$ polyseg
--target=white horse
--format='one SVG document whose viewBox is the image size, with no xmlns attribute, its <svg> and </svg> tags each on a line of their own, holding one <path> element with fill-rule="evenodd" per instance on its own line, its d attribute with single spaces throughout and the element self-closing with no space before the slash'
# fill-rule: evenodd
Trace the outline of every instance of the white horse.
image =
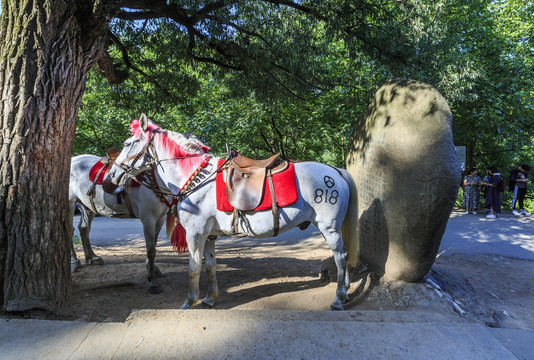
<svg viewBox="0 0 534 360">
<path fill-rule="evenodd" d="M 184 236 L 189 250 L 189 272 L 190 282 L 188 295 L 181 309 L 186 309 L 196 304 L 199 297 L 199 281 L 203 254 L 208 277 L 208 295 L 201 301 L 211 308 L 218 294 L 216 275 L 215 242 L 217 236 L 233 235 L 237 224 L 239 232 L 255 238 L 267 238 L 274 235 L 273 214 L 272 210 L 252 211 L 242 211 L 235 221 L 232 212 L 218 211 L 216 205 L 216 184 L 215 177 L 220 159 L 207 152 L 208 148 L 203 145 L 194 137 L 187 137 L 179 133 L 163 130 L 150 122 L 143 113 L 139 121 L 134 120 L 130 126 L 133 136 L 126 140 L 122 151 L 110 172 L 113 183 L 123 186 L 128 179 L 143 171 L 154 168 L 158 183 L 178 199 L 175 213 L 185 232 Z M 348 299 L 347 290 L 350 284 L 346 264 L 347 253 L 355 251 L 353 244 L 354 239 L 344 244 L 340 231 L 348 208 L 355 195 L 354 191 L 355 187 L 351 177 L 345 170 L 314 162 L 294 163 L 298 199 L 294 204 L 279 208 L 278 215 L 280 233 L 305 224 L 313 223 L 322 233 L 333 253 L 338 272 L 336 296 L 330 308 L 334 310 L 343 310 L 342 304 Z"/>
<path fill-rule="evenodd" d="M 162 291 L 161 285 L 156 277 L 162 275 L 154 263 L 156 252 L 157 237 L 165 220 L 165 215 L 169 209 L 152 190 L 145 186 L 126 188 L 128 199 L 121 195 L 104 193 L 102 185 L 95 186 L 92 200 L 88 193 L 93 183 L 89 178 L 89 171 L 101 158 L 93 155 L 80 155 L 72 158 L 69 188 L 69 212 L 73 218 L 76 204 L 78 204 L 82 214 L 78 227 L 79 229 L 84 250 L 86 263 L 99 265 L 103 264 L 102 259 L 93 253 L 89 238 L 92 222 L 97 213 L 102 216 L 124 218 L 137 218 L 142 221 L 147 253 L 147 276 L 149 283 L 149 292 L 158 293 Z M 75 268 L 81 267 L 81 263 L 77 257 L 71 242 L 71 266 Z M 130 202 L 129 207 L 126 200 Z M 120 204 L 118 198 L 120 196 Z M 72 227 L 72 235 L 74 230 Z"/>
</svg>

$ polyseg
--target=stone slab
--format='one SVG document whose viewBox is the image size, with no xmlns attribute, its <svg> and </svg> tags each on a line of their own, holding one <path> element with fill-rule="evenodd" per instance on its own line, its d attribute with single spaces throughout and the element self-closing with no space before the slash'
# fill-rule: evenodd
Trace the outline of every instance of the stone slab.
<svg viewBox="0 0 534 360">
<path fill-rule="evenodd" d="M 492 335 L 492 330 L 478 324 L 469 323 L 458 317 L 459 322 L 450 322 L 427 313 L 390 311 L 386 312 L 349 311 L 343 312 L 266 311 L 205 310 L 145 310 L 135 312 L 123 323 L 93 323 L 27 320 L 1 321 L 0 326 L 0 359 L 182 359 L 326 359 L 330 358 L 387 359 L 482 359 L 518 359 L 515 355 Z M 518 330 L 517 334 L 500 332 L 496 336 L 528 340 L 531 330 Z"/>
<path fill-rule="evenodd" d="M 360 121 L 355 126 L 349 142 L 346 167 L 356 183 L 358 210 L 357 219 L 352 220 L 353 227 L 358 227 L 358 249 L 360 262 L 367 264 L 372 271 L 385 274 L 386 278 L 411 282 L 420 280 L 432 266 L 457 195 L 460 182 L 460 171 L 452 136 L 452 114 L 443 96 L 431 85 L 409 80 L 390 80 L 377 91 L 375 98 Z"/>
<path fill-rule="evenodd" d="M 67 359 L 71 357 L 95 327 L 97 323 L 56 321 L 12 319 L 13 320 L 0 320 L 0 359 L 41 359 L 46 360 Z"/>
<path fill-rule="evenodd" d="M 534 329 L 512 329 L 492 328 L 487 329 L 491 335 L 496 338 L 499 342 L 519 359 L 522 360 L 529 360 L 534 358 Z"/>
</svg>

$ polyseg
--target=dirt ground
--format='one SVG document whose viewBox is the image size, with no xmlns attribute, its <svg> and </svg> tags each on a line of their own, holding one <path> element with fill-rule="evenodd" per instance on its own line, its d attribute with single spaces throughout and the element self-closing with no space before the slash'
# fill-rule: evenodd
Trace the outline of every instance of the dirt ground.
<svg viewBox="0 0 534 360">
<path fill-rule="evenodd" d="M 531 285 L 534 272 L 534 262 L 488 255 L 469 256 L 454 255 L 445 257 L 438 257 L 426 281 L 415 284 L 378 282 L 369 275 L 351 286 L 349 293 L 352 300 L 344 307 L 350 310 L 382 310 L 427 311 L 453 317 L 460 317 L 494 327 L 517 328 L 534 328 L 534 291 Z M 326 246 L 312 239 L 292 246 L 257 246 L 262 240 L 239 241 L 238 246 L 230 239 L 222 239 L 216 243 L 219 295 L 214 309 L 327 310 L 335 295 L 335 284 L 321 278 L 323 261 L 332 255 Z M 178 309 L 186 298 L 188 283 L 188 257 L 173 252 L 171 246 L 159 246 L 156 262 L 164 277 L 160 278 L 164 291 L 158 294 L 150 294 L 145 276 L 145 263 L 144 248 L 139 246 L 94 247 L 95 252 L 103 258 L 105 265 L 86 265 L 73 273 L 73 293 L 70 301 L 55 315 L 39 312 L 26 313 L 25 317 L 102 322 L 123 322 L 133 309 Z M 201 297 L 206 294 L 206 276 L 204 272 L 201 276 Z M 77 254 L 84 254 L 80 246 L 76 246 Z"/>
</svg>

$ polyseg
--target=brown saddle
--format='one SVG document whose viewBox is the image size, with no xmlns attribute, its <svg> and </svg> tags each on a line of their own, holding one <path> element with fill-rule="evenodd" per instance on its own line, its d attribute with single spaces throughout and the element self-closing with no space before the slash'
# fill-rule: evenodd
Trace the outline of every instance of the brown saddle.
<svg viewBox="0 0 534 360">
<path fill-rule="evenodd" d="M 231 153 L 231 158 L 226 164 L 224 177 L 226 184 L 226 190 L 228 201 L 235 209 L 243 211 L 249 211 L 253 210 L 259 206 L 262 200 L 267 176 L 285 170 L 288 166 L 288 162 L 282 159 L 278 153 L 267 159 L 261 160 L 256 160 L 248 158 L 234 151 Z M 271 188 L 271 193 L 275 190 Z"/>
<path fill-rule="evenodd" d="M 101 159 L 101 161 L 107 161 L 107 168 L 106 173 L 109 172 L 118 156 L 120 155 L 121 151 L 114 148 L 109 148 L 106 152 L 107 156 Z M 115 191 L 119 186 L 112 183 L 110 178 L 109 177 L 105 177 L 102 183 L 102 189 L 107 193 L 111 194 L 115 194 Z"/>
<path fill-rule="evenodd" d="M 87 195 L 93 196 L 97 183 L 102 171 L 106 173 L 110 170 L 120 153 L 120 151 L 114 148 L 109 148 L 106 152 L 106 156 L 102 157 L 99 161 L 104 165 L 94 178 L 93 183 L 89 190 L 88 189 Z M 112 183 L 108 177 L 104 177 L 102 181 L 102 187 L 103 191 L 110 194 L 114 194 L 114 193 L 118 186 Z"/>
<path fill-rule="evenodd" d="M 108 148 L 106 152 L 107 158 L 108 158 L 112 161 L 110 167 L 113 163 L 117 158 L 120 155 L 121 151 L 117 149 L 113 148 Z"/>
</svg>

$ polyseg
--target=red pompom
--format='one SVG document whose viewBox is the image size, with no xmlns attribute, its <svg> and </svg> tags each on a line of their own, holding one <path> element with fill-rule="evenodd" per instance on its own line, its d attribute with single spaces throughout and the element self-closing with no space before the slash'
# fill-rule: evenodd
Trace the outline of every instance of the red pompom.
<svg viewBox="0 0 534 360">
<path fill-rule="evenodd" d="M 180 254 L 184 254 L 187 250 L 188 247 L 186 239 L 186 232 L 185 228 L 180 224 L 182 223 L 177 222 L 176 226 L 174 228 L 171 238 L 171 243 L 173 247 L 174 251 L 175 250 Z"/>
</svg>

